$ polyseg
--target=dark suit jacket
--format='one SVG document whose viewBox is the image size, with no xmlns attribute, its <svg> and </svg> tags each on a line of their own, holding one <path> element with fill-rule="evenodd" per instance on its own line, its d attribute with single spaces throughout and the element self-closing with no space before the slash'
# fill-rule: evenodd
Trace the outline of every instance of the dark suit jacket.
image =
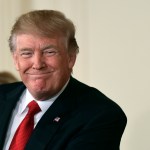
<svg viewBox="0 0 150 150">
<path fill-rule="evenodd" d="M 119 106 L 96 89 L 88 86 L 78 81 L 73 78 L 72 77 L 69 83 L 65 90 L 57 99 L 48 110 L 41 119 L 34 130 L 26 146 L 25 150 L 119 150 L 120 141 L 126 124 L 126 117 L 124 113 Z M 20 82 L 6 85 L 0 85 L 0 150 L 2 150 L 7 130 L 11 116 L 13 110 L 21 94 L 25 88 L 24 84 Z M 58 117 L 59 119 L 54 119 Z"/>
</svg>

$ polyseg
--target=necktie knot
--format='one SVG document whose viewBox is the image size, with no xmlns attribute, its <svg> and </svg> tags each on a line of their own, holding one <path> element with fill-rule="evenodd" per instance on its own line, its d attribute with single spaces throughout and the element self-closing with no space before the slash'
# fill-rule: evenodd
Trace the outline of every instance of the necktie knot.
<svg viewBox="0 0 150 150">
<path fill-rule="evenodd" d="M 34 115 L 41 111 L 41 110 L 38 104 L 33 100 L 34 101 L 31 101 L 28 105 L 29 110 L 27 115 Z"/>
</svg>

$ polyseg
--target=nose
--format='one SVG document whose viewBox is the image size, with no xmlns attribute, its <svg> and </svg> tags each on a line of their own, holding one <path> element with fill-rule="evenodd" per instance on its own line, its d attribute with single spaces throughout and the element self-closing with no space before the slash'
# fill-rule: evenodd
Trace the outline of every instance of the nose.
<svg viewBox="0 0 150 150">
<path fill-rule="evenodd" d="M 41 54 L 36 54 L 34 55 L 33 64 L 32 68 L 38 70 L 45 68 L 46 65 L 44 59 Z"/>
</svg>

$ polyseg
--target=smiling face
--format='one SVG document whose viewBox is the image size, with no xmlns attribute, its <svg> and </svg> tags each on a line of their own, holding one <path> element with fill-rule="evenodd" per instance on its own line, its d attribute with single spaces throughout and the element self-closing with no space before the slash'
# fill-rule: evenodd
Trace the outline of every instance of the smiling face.
<svg viewBox="0 0 150 150">
<path fill-rule="evenodd" d="M 15 64 L 16 68 L 19 72 L 22 80 L 30 92 L 33 96 L 35 98 L 39 100 L 43 100 L 52 97 L 60 91 L 61 89 L 65 84 L 69 78 L 76 59 L 76 54 L 74 53 L 68 53 L 68 51 L 66 45 L 66 41 L 63 37 L 55 36 L 54 38 L 40 37 L 36 35 L 26 34 L 22 34 L 17 36 L 16 41 L 16 49 L 13 53 L 13 57 Z"/>
</svg>

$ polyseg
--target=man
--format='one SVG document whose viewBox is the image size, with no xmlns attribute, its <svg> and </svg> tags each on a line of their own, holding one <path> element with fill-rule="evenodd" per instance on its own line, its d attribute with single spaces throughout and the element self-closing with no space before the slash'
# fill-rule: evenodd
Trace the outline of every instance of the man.
<svg viewBox="0 0 150 150">
<path fill-rule="evenodd" d="M 78 46 L 75 37 L 75 29 L 73 23 L 60 12 L 52 10 L 39 10 L 30 12 L 19 17 L 12 29 L 9 43 L 16 69 L 19 71 L 21 78 L 23 82 L 3 85 L 0 86 L 0 150 L 24 150 L 84 150 L 119 150 L 120 141 L 126 124 L 126 116 L 119 106 L 96 89 L 88 86 L 74 79 L 71 75 L 78 51 Z M 36 106 L 36 113 L 30 113 L 34 108 L 31 104 Z M 32 121 L 26 121 L 32 117 Z M 31 117 L 26 117 L 32 114 Z"/>
</svg>

